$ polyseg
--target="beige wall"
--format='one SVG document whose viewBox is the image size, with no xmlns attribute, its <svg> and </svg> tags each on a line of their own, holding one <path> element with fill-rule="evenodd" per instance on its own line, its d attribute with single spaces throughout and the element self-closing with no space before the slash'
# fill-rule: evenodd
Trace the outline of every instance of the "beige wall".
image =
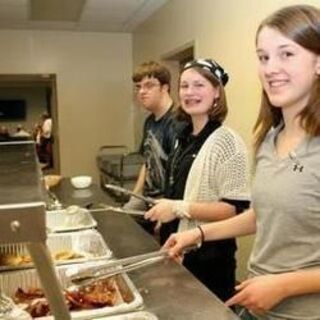
<svg viewBox="0 0 320 320">
<path fill-rule="evenodd" d="M 69 176 L 79 174 L 89 174 L 97 177 L 95 158 L 98 147 L 104 144 L 133 144 L 132 94 L 130 77 L 132 70 L 132 43 L 131 34 L 58 32 L 34 31 L 0 31 L 0 74 L 33 73 L 53 73 L 57 75 L 57 88 L 61 167 L 62 175 Z"/>
<path fill-rule="evenodd" d="M 243 0 L 171 0 L 149 20 L 137 29 L 133 36 L 133 49 L 134 65 L 142 61 L 152 59 L 159 59 L 168 53 L 183 47 L 188 43 L 195 43 L 195 57 L 214 57 L 228 70 L 231 80 L 226 87 L 230 111 L 227 124 L 237 130 L 242 136 L 250 148 L 252 136 L 251 131 L 257 114 L 260 97 L 260 89 L 256 74 L 256 63 L 254 43 L 255 31 L 261 19 L 273 11 L 285 5 L 301 3 L 301 1 L 285 0 L 267 0 L 263 1 Z M 252 239 L 248 238 L 240 241 L 240 249 L 238 253 L 238 279 L 244 279 L 247 257 L 251 247 Z M 319 0 L 305 0 L 302 2 L 319 6 Z M 136 115 L 138 124 L 142 121 L 140 114 Z M 140 132 L 136 131 L 137 138 Z M 136 125 L 137 131 L 140 125 Z"/>
</svg>

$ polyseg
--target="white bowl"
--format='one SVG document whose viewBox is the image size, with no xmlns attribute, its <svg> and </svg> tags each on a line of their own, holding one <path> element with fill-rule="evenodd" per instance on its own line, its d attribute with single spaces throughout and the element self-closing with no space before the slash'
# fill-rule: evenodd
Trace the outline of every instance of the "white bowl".
<svg viewBox="0 0 320 320">
<path fill-rule="evenodd" d="M 76 176 L 71 178 L 71 183 L 75 188 L 80 189 L 88 188 L 91 185 L 92 181 L 92 177 L 90 176 Z"/>
</svg>

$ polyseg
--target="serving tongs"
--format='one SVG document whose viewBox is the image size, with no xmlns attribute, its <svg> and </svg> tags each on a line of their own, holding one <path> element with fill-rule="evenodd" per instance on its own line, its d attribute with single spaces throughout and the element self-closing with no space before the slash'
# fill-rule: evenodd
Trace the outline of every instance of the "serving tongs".
<svg viewBox="0 0 320 320">
<path fill-rule="evenodd" d="M 81 287 L 90 284 L 95 281 L 104 279 L 120 274 L 142 268 L 169 258 L 168 250 L 162 250 L 144 254 L 138 255 L 127 258 L 121 259 L 115 261 L 107 262 L 103 265 L 90 267 L 83 269 L 74 273 L 68 273 L 68 279 L 73 285 L 73 287 Z M 184 253 L 188 252 L 197 248 L 195 245 L 191 247 L 187 247 L 184 251 Z"/>
<path fill-rule="evenodd" d="M 122 213 L 132 215 L 144 216 L 144 215 L 146 211 L 140 210 L 130 209 L 126 209 L 122 207 L 117 207 L 101 203 L 99 203 L 99 207 L 97 208 L 89 208 L 87 209 L 91 212 L 100 212 L 111 211 L 117 213 Z"/>
<path fill-rule="evenodd" d="M 125 188 L 120 187 L 116 185 L 110 184 L 105 184 L 105 187 L 108 189 L 122 193 L 126 195 L 132 196 L 143 201 L 150 206 L 152 206 L 156 204 L 157 203 L 155 199 L 150 197 L 144 196 L 140 194 L 138 194 Z"/>
</svg>

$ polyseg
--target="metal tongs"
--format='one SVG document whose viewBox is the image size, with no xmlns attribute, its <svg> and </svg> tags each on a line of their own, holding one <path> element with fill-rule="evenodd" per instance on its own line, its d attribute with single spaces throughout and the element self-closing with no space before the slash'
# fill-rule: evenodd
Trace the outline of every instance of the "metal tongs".
<svg viewBox="0 0 320 320">
<path fill-rule="evenodd" d="M 169 258 L 168 254 L 169 250 L 162 250 L 144 254 L 143 254 L 105 263 L 105 264 L 99 266 L 89 267 L 76 272 L 72 274 L 69 273 L 68 277 L 72 284 L 78 287 L 88 285 L 95 281 L 108 278 L 116 275 L 135 270 L 155 263 L 163 260 Z M 186 248 L 183 253 L 186 253 L 199 247 L 196 246 L 192 246 Z"/>
<path fill-rule="evenodd" d="M 147 197 L 133 192 L 125 188 L 120 187 L 116 185 L 109 184 L 105 184 L 105 187 L 108 189 L 112 190 L 128 195 L 132 196 L 143 201 L 147 204 L 151 206 L 155 205 L 156 204 L 156 200 L 150 197 Z"/>
<path fill-rule="evenodd" d="M 91 212 L 104 212 L 109 211 L 118 213 L 122 213 L 132 215 L 144 216 L 145 212 L 146 211 L 131 209 L 126 209 L 121 207 L 117 207 L 109 205 L 103 203 L 99 203 L 99 208 L 86 208 Z"/>
</svg>

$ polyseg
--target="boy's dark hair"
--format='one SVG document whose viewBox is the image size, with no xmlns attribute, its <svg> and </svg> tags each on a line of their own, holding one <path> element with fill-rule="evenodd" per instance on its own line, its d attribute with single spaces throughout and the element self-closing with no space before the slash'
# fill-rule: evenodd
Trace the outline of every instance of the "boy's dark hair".
<svg viewBox="0 0 320 320">
<path fill-rule="evenodd" d="M 134 83 L 140 82 L 143 78 L 148 77 L 153 77 L 159 81 L 161 85 L 163 85 L 167 84 L 170 89 L 171 76 L 169 70 L 164 66 L 154 61 L 151 61 L 143 63 L 137 67 L 133 74 L 132 79 Z"/>
</svg>

